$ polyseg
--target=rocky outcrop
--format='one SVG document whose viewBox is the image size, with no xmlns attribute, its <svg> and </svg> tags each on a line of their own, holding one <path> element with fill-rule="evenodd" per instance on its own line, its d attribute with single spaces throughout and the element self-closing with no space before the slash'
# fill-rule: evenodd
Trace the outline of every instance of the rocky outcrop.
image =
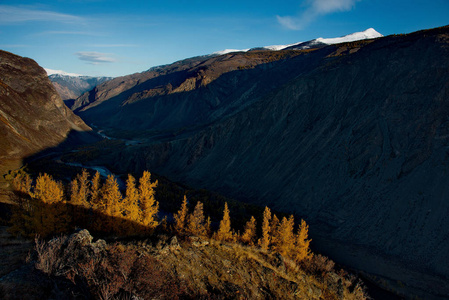
<svg viewBox="0 0 449 300">
<path fill-rule="evenodd" d="M 113 298 L 140 299 L 303 299 L 321 299 L 325 296 L 334 299 L 367 299 L 362 284 L 352 276 L 332 268 L 328 270 L 310 271 L 277 254 L 234 243 L 223 243 L 205 238 L 189 237 L 180 239 L 162 234 L 153 235 L 147 239 L 133 240 L 129 238 L 125 241 L 106 244 L 104 240 L 94 241 L 88 230 L 81 230 L 71 235 L 55 238 L 49 241 L 36 241 L 34 260 L 20 269 L 0 278 L 0 296 L 4 299 L 109 299 Z"/>
<path fill-rule="evenodd" d="M 65 105 L 55 90 L 46 73 L 36 62 L 28 58 L 25 58 L 0 50 L 0 161 L 8 159 L 19 159 L 43 149 L 56 145 L 65 140 L 71 131 L 89 131 L 89 127 Z"/>
<path fill-rule="evenodd" d="M 92 242 L 93 238 L 87 230 L 82 230 L 67 237 L 54 238 L 47 243 L 36 240 L 35 252 L 29 250 L 28 259 L 32 260 L 0 278 L 0 297 L 3 299 L 72 299 L 80 297 L 86 294 L 85 287 L 80 283 L 76 282 L 74 275 L 69 281 L 67 274 L 73 273 L 80 266 L 90 266 L 89 263 L 100 260 L 105 254 L 106 248 L 106 243 L 103 239 Z M 48 275 L 54 275 L 52 278 Z"/>
</svg>

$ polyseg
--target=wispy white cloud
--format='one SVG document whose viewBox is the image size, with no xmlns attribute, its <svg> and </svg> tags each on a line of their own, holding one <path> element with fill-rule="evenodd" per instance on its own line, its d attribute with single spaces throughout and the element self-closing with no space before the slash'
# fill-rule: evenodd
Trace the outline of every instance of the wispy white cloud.
<svg viewBox="0 0 449 300">
<path fill-rule="evenodd" d="M 4 5 L 0 5 L 0 24 L 11 23 L 16 23 L 34 21 L 49 21 L 56 22 L 71 23 L 82 22 L 84 19 L 78 16 L 67 14 L 51 11 L 36 9 L 29 7 Z"/>
<path fill-rule="evenodd" d="M 318 17 L 324 15 L 337 12 L 349 11 L 354 7 L 357 2 L 362 0 L 305 0 L 303 3 L 305 10 L 298 15 L 294 16 L 276 16 L 278 22 L 283 26 L 288 29 L 295 30 L 300 30 L 304 28 Z"/>
<path fill-rule="evenodd" d="M 44 31 L 35 35 L 80 35 L 97 36 L 102 36 L 102 34 L 96 32 L 90 31 Z"/>
<path fill-rule="evenodd" d="M 118 61 L 114 58 L 110 56 L 112 55 L 108 53 L 92 52 L 78 52 L 74 54 L 77 55 L 80 60 L 86 61 L 91 64 L 109 63 Z"/>
<path fill-rule="evenodd" d="M 284 27 L 291 30 L 300 30 L 304 28 L 316 18 L 318 16 L 315 14 L 310 14 L 312 13 L 304 14 L 300 16 L 288 16 L 282 17 L 280 16 L 276 16 L 278 22 Z"/>
<path fill-rule="evenodd" d="M 312 9 L 318 13 L 320 14 L 324 14 L 341 11 L 346 11 L 350 10 L 354 7 L 356 2 L 361 1 L 359 0 L 308 0 L 309 5 L 311 5 Z"/>
</svg>

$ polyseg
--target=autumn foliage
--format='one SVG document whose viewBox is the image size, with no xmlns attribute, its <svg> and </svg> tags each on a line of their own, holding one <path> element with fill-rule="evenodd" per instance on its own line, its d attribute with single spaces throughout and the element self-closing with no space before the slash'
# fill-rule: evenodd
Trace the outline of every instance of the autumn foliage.
<svg viewBox="0 0 449 300">
<path fill-rule="evenodd" d="M 185 194 L 179 211 L 173 215 L 174 223 L 169 227 L 166 220 L 161 222 L 158 216 L 159 204 L 155 197 L 155 192 L 158 182 L 152 181 L 150 172 L 145 171 L 138 181 L 130 174 L 126 181 L 126 187 L 122 193 L 119 182 L 110 174 L 103 182 L 98 171 L 93 177 L 84 169 L 66 186 L 55 180 L 49 174 L 41 174 L 34 181 L 27 173 L 19 173 L 13 180 L 16 191 L 16 207 L 11 220 L 12 224 L 11 232 L 28 236 L 38 235 L 45 237 L 70 231 L 77 227 L 86 228 L 93 232 L 123 236 L 151 234 L 159 224 L 166 231 L 171 229 L 180 236 L 188 236 L 211 237 L 221 242 L 239 242 L 252 246 L 257 242 L 262 250 L 279 252 L 283 257 L 299 262 L 311 259 L 310 242 L 308 235 L 308 225 L 302 219 L 295 233 L 295 224 L 293 215 L 280 219 L 266 206 L 261 224 L 261 235 L 258 240 L 257 221 L 253 216 L 247 221 L 242 236 L 231 227 L 231 212 L 227 203 L 224 204 L 223 215 L 216 232 L 212 233 L 210 217 L 205 215 L 203 203 L 198 201 L 190 212 L 188 200 Z"/>
<path fill-rule="evenodd" d="M 254 244 L 255 239 L 257 235 L 256 230 L 256 220 L 253 215 L 252 217 L 251 215 L 251 219 L 246 223 L 244 232 L 243 233 L 241 237 L 241 241 L 246 244 L 253 246 Z"/>
<path fill-rule="evenodd" d="M 188 216 L 188 224 L 187 229 L 190 234 L 198 236 L 206 236 L 208 231 L 208 224 L 206 221 L 204 214 L 203 207 L 203 203 L 199 201 L 198 201 L 196 205 L 192 214 Z"/>
<path fill-rule="evenodd" d="M 180 209 L 174 216 L 174 227 L 175 231 L 179 234 L 184 234 L 186 230 L 186 225 L 188 214 L 187 201 L 187 197 L 184 195 L 183 201 Z"/>
<path fill-rule="evenodd" d="M 232 299 L 236 288 L 247 282 L 233 273 L 244 270 L 240 264 L 243 260 L 251 270 L 249 274 L 255 274 L 261 263 L 270 280 L 261 279 L 275 295 L 291 295 L 292 281 L 300 278 L 295 290 L 311 292 L 304 284 L 304 276 L 312 276 L 315 284 L 326 285 L 339 279 L 335 276 L 334 263 L 323 256 L 311 254 L 307 223 L 303 220 L 296 224 L 293 216 L 277 215 L 267 207 L 246 219 L 236 221 L 233 216 L 238 215 L 240 208 L 232 202 L 214 206 L 218 212 L 223 208 L 221 221 L 215 213 L 214 223 L 204 210 L 212 203 L 203 198 L 204 202 L 194 199 L 189 203 L 189 194 L 183 196 L 179 209 L 171 219 L 169 211 L 163 211 L 165 216 L 161 221 L 155 190 L 159 182 L 151 180 L 151 174 L 145 171 L 138 180 L 129 174 L 125 183 L 111 175 L 103 179 L 98 172 L 93 176 L 84 170 L 65 185 L 44 173 L 33 179 L 27 173 L 19 173 L 14 179 L 16 207 L 11 219 L 13 233 L 29 236 L 39 235 L 43 237 L 58 236 L 50 242 L 42 241 L 36 242 L 37 260 L 36 267 L 45 273 L 59 276 L 63 275 L 88 295 L 103 299 L 124 298 L 140 295 L 143 299 L 160 297 L 165 299 L 190 298 L 195 299 L 204 294 L 204 289 L 198 285 L 197 275 L 207 279 L 214 294 L 218 291 Z M 67 243 L 61 240 L 61 233 L 74 231 L 76 227 L 87 229 L 94 234 L 102 234 L 106 239 L 129 236 L 136 236 L 132 238 L 117 239 L 127 242 L 110 246 L 100 240 L 86 247 L 87 252 L 66 251 Z M 325 289 L 323 299 L 346 299 L 343 292 L 333 294 Z M 174 261 L 168 261 L 166 266 L 160 257 L 189 261 L 171 270 Z M 221 291 L 215 287 L 232 273 L 232 287 L 227 281 Z M 198 251 L 195 256 L 199 263 L 194 269 L 190 264 L 192 257 L 189 251 Z M 203 264 L 209 274 L 215 274 L 219 280 L 214 281 L 201 270 Z M 250 286 L 245 289 L 236 289 L 240 293 L 252 291 Z M 214 257 L 217 253 L 227 256 L 225 260 Z M 221 264 L 225 265 L 224 273 L 209 270 L 222 270 Z M 145 238 L 145 249 L 138 245 Z M 153 252 L 164 254 L 155 258 Z M 215 251 L 205 257 L 206 251 Z M 232 226 L 242 229 L 242 234 Z M 305 292 L 303 299 L 310 299 Z M 228 272 L 232 265 L 238 266 Z M 274 266 L 266 269 L 266 265 Z"/>
<path fill-rule="evenodd" d="M 223 215 L 223 219 L 221 220 L 220 225 L 218 231 L 216 235 L 216 239 L 220 241 L 232 241 L 234 236 L 234 235 L 231 228 L 231 224 L 230 213 L 227 203 L 225 203 Z"/>
<path fill-rule="evenodd" d="M 258 243 L 262 250 L 279 252 L 283 257 L 299 262 L 312 259 L 312 253 L 309 246 L 311 241 L 308 237 L 308 226 L 303 219 L 295 232 L 295 227 L 294 216 L 283 217 L 281 222 L 267 206 L 264 211 L 262 225 L 262 236 L 259 238 Z M 198 201 L 194 208 L 193 212 L 189 213 L 187 197 L 185 196 L 178 212 L 174 214 L 174 231 L 179 235 L 212 236 L 213 239 L 223 242 L 232 242 L 239 241 L 250 246 L 254 246 L 257 238 L 257 222 L 253 215 L 246 224 L 242 235 L 235 233 L 231 226 L 231 214 L 227 203 L 224 204 L 223 217 L 219 224 L 217 232 L 212 235 L 207 233 L 210 229 L 210 221 L 205 221 L 202 202 Z"/>
<path fill-rule="evenodd" d="M 16 192 L 15 200 L 17 204 L 11 220 L 12 226 L 10 230 L 14 233 L 29 236 L 37 234 L 44 237 L 68 231 L 77 227 L 87 228 L 93 232 L 112 233 L 119 235 L 129 235 L 150 233 L 158 224 L 157 216 L 158 210 L 158 203 L 154 197 L 154 190 L 157 185 L 157 181 L 151 183 L 151 176 L 150 172 L 144 172 L 139 182 L 139 187 L 135 186 L 135 179 L 129 174 L 125 197 L 121 193 L 117 180 L 113 175 L 109 175 L 102 185 L 100 175 L 97 171 L 91 179 L 88 172 L 84 170 L 81 174 L 77 175 L 68 186 L 64 187 L 62 183 L 55 180 L 48 174 L 42 174 L 38 176 L 34 183 L 28 174 L 18 174 L 13 181 Z"/>
</svg>

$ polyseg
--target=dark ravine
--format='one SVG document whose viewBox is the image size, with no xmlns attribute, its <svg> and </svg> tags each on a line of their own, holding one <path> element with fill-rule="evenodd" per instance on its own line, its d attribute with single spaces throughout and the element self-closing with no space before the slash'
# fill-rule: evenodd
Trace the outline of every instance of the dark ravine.
<svg viewBox="0 0 449 300">
<path fill-rule="evenodd" d="M 443 299 L 449 296 L 449 264 L 446 257 L 449 252 L 449 152 L 449 26 L 405 35 L 391 36 L 362 43 L 358 42 L 327 47 L 280 61 L 227 73 L 206 85 L 176 94 L 164 94 L 141 98 L 133 105 L 123 105 L 134 91 L 126 90 L 83 109 L 80 114 L 90 122 L 107 112 L 110 120 L 97 124 L 110 135 L 125 136 L 130 127 L 137 126 L 140 141 L 147 141 L 107 155 L 98 160 L 117 170 L 133 171 L 147 169 L 196 187 L 206 187 L 237 199 L 269 205 L 276 209 L 295 213 L 309 221 L 318 248 L 338 261 L 370 274 L 373 279 L 386 278 L 378 282 L 410 298 L 416 296 L 432 299 Z M 223 92 L 214 106 L 198 111 L 195 107 L 211 101 L 210 95 L 215 95 L 221 86 Z M 114 87 L 97 87 L 90 103 Z M 188 119 L 174 108 L 178 105 L 190 114 Z"/>
</svg>

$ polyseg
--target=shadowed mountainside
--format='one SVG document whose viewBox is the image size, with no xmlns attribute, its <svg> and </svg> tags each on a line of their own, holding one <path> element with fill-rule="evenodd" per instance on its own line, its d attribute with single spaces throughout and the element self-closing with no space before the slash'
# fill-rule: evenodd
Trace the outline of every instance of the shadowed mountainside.
<svg viewBox="0 0 449 300">
<path fill-rule="evenodd" d="M 146 94 L 153 87 L 128 81 L 129 91 L 104 85 L 80 99 L 92 106 L 83 106 L 79 113 L 88 120 L 118 135 L 133 127 L 140 129 L 138 145 L 131 145 L 106 154 L 96 160 L 118 170 L 138 170 L 149 169 L 175 180 L 221 192 L 228 196 L 269 205 L 279 210 L 288 211 L 304 216 L 311 225 L 313 239 L 320 250 L 342 262 L 371 274 L 373 279 L 406 295 L 438 299 L 448 296 L 449 265 L 446 260 L 449 249 L 449 154 L 447 150 L 449 143 L 449 26 L 405 35 L 384 37 L 376 40 L 335 45 L 296 55 L 277 62 L 242 68 L 227 73 L 203 86 L 197 79 L 192 87 L 179 93 L 162 92 L 156 96 Z M 159 76 L 157 86 L 168 86 L 174 78 Z M 216 58 L 220 62 L 251 53 L 239 53 Z M 110 116 L 109 120 L 99 121 L 102 112 Z M 144 96 L 130 101 L 137 92 Z M 168 131 L 158 136 L 155 129 Z M 207 103 L 208 109 L 197 109 Z"/>
<path fill-rule="evenodd" d="M 3 176 L 6 172 L 20 168 L 24 158 L 42 151 L 50 147 L 58 146 L 62 143 L 66 145 L 89 141 L 91 142 L 100 139 L 92 134 L 90 128 L 64 104 L 47 76 L 46 72 L 35 61 L 0 50 L 0 188 L 0 202 L 9 202 L 9 183 Z"/>
<path fill-rule="evenodd" d="M 98 86 L 93 90 L 77 99 L 72 108 L 88 123 L 103 128 L 113 128 L 128 131 L 145 130 L 149 129 L 162 131 L 193 127 L 210 123 L 245 107 L 251 103 L 257 98 L 271 90 L 282 78 L 273 78 L 268 82 L 263 78 L 259 78 L 260 69 L 269 70 L 290 58 L 307 56 L 308 51 L 283 51 L 279 52 L 265 51 L 257 51 L 245 53 L 232 53 L 220 56 L 197 57 L 178 62 L 171 65 L 155 68 L 145 72 L 114 79 Z M 282 73 L 275 76 L 289 76 L 291 70 L 287 68 Z M 310 68 L 304 58 L 303 68 Z M 106 118 L 99 118 L 99 114 L 109 116 Z"/>
<path fill-rule="evenodd" d="M 46 73 L 36 62 L 28 58 L 24 58 L 4 51 L 0 51 L 0 134 L 1 138 L 0 145 L 0 160 L 13 159 L 19 159 L 48 147 L 57 145 L 65 139 L 70 131 L 89 131 L 89 127 L 65 105 L 55 90 Z"/>
</svg>

